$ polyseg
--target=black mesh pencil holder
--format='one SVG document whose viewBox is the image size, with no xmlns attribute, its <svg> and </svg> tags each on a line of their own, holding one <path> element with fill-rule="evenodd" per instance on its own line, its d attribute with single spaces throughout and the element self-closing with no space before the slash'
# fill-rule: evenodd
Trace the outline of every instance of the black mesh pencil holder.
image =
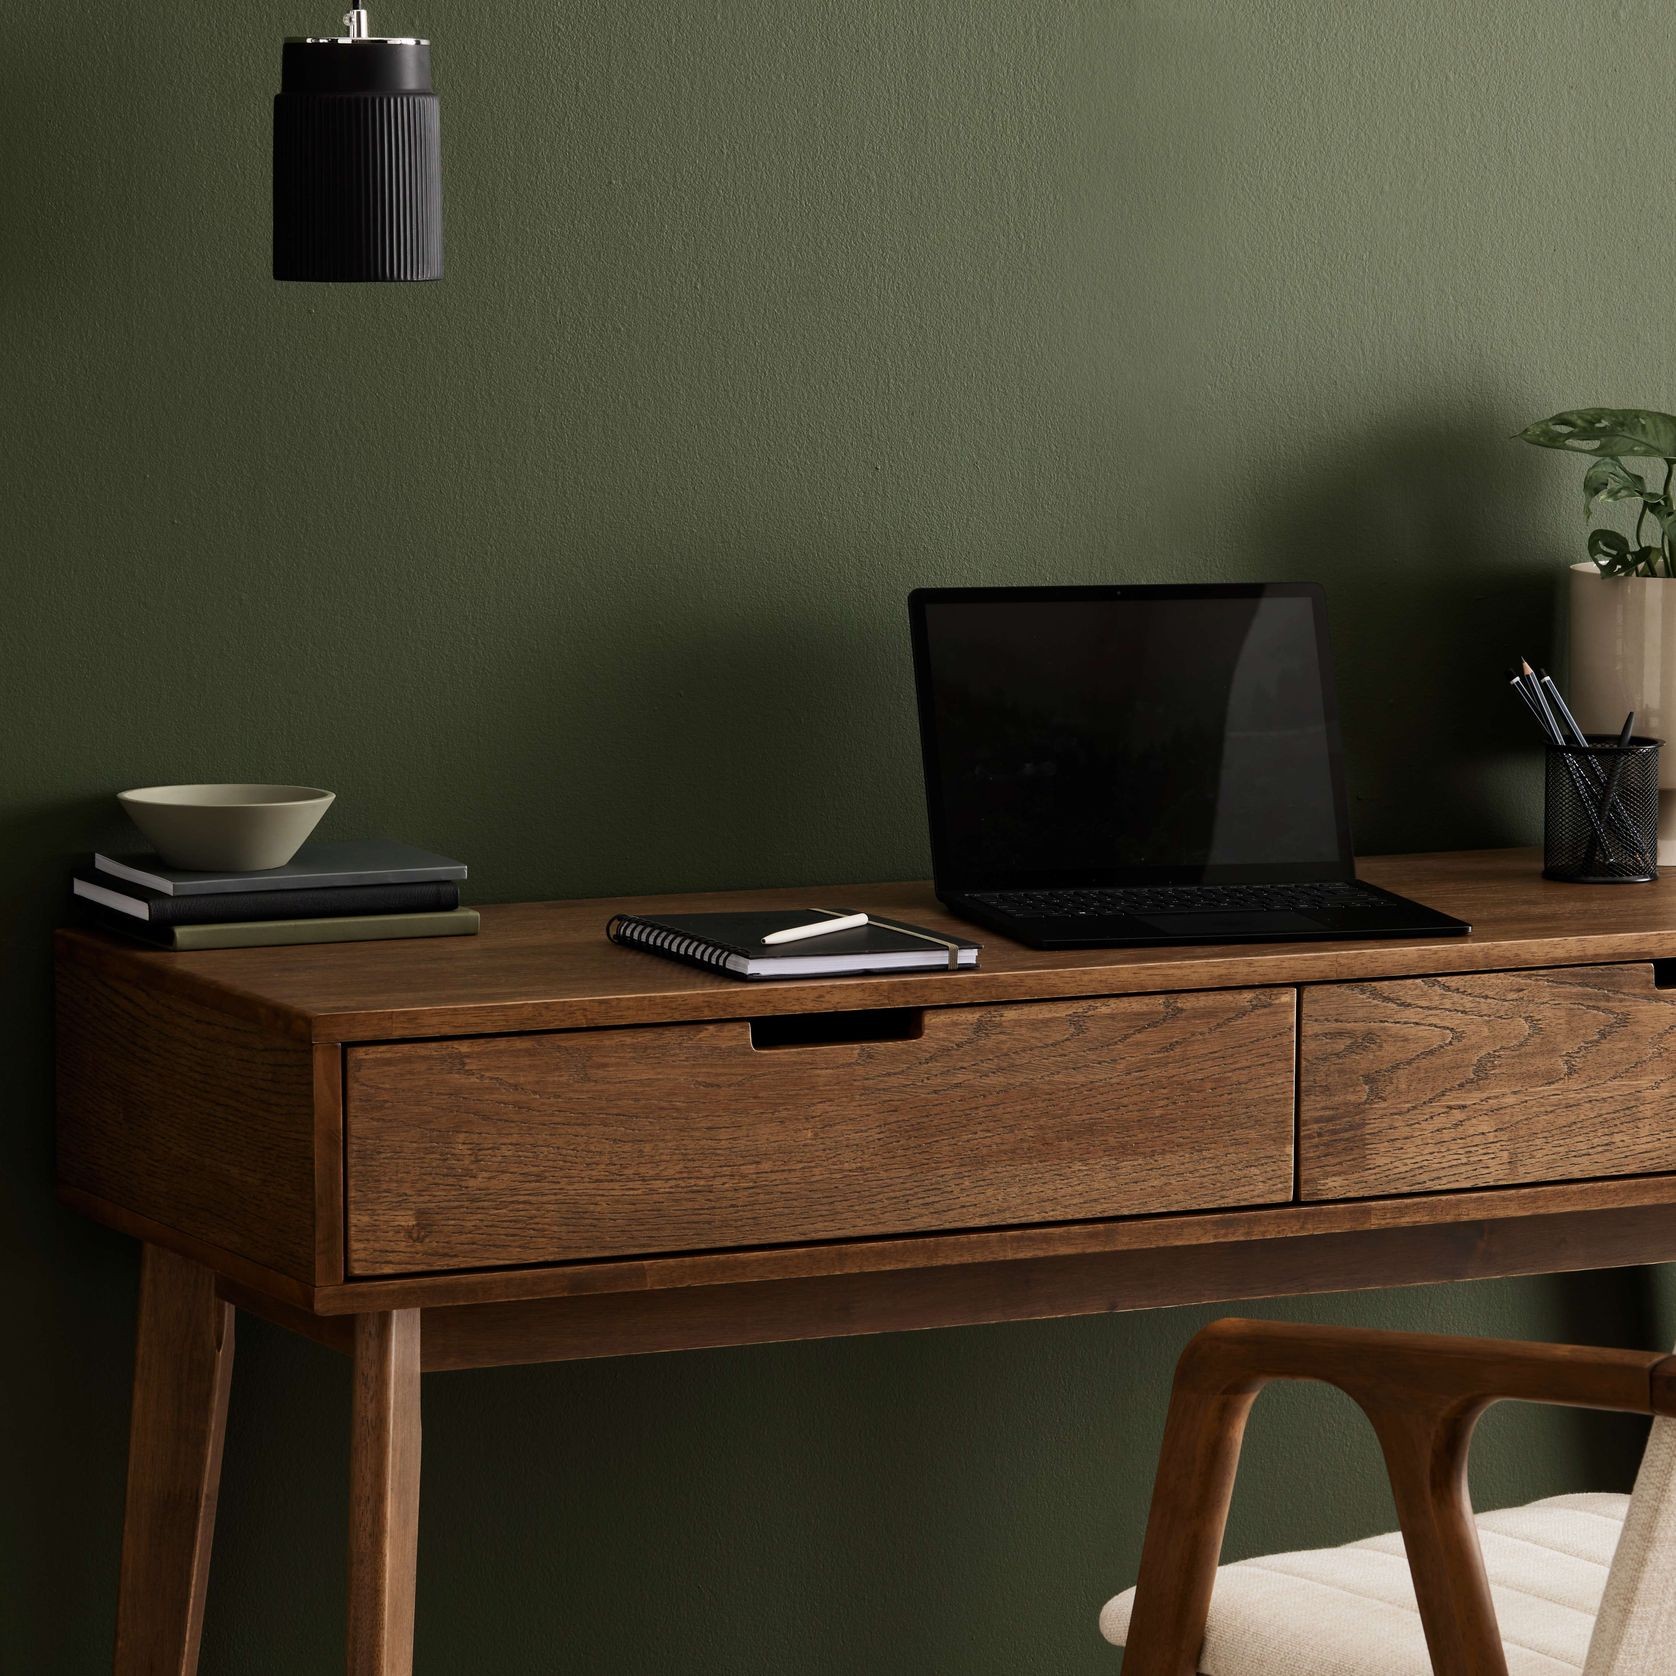
<svg viewBox="0 0 1676 1676">
<path fill-rule="evenodd" d="M 1553 880 L 1593 883 L 1647 882 L 1657 878 L 1659 761 L 1661 740 L 1634 737 L 1623 747 L 1610 737 L 1591 735 L 1588 747 L 1549 745 L 1546 750 L 1544 876 Z"/>
</svg>

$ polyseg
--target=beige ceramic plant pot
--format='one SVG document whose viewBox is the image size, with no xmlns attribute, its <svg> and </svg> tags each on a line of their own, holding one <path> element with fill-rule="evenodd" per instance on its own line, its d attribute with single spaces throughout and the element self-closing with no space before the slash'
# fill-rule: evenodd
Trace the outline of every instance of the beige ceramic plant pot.
<svg viewBox="0 0 1676 1676">
<path fill-rule="evenodd" d="M 1602 576 L 1591 560 L 1571 566 L 1570 605 L 1570 702 L 1579 724 L 1589 733 L 1617 734 L 1629 709 L 1637 711 L 1636 734 L 1667 741 L 1660 757 L 1658 863 L 1676 867 L 1676 741 L 1671 738 L 1676 722 L 1676 579 Z"/>
</svg>

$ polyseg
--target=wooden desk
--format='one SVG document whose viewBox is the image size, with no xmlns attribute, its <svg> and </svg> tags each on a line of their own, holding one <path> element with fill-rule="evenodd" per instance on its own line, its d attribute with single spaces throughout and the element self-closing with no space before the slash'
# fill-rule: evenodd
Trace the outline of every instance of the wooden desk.
<svg viewBox="0 0 1676 1676">
<path fill-rule="evenodd" d="M 989 937 L 978 972 L 748 985 L 607 945 L 601 931 L 615 901 L 489 907 L 478 939 L 166 955 L 84 931 L 59 934 L 59 1190 L 72 1205 L 145 1241 L 116 1668 L 121 1676 L 194 1668 L 237 1307 L 353 1356 L 349 1661 L 352 1676 L 410 1671 L 422 1371 L 1066 1315 L 1225 1299 L 1666 1261 L 1675 1258 L 1676 884 L 1592 889 L 1541 882 L 1532 852 L 1484 852 L 1368 861 L 1365 876 L 1474 922 L 1470 939 L 1124 951 L 1032 951 Z M 640 908 L 851 902 L 948 926 L 925 885 L 646 899 Z"/>
</svg>

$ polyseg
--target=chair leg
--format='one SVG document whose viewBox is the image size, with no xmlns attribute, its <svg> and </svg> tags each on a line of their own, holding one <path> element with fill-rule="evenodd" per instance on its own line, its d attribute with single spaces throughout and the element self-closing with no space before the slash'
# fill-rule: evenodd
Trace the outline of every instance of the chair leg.
<svg viewBox="0 0 1676 1676">
<path fill-rule="evenodd" d="M 1399 1405 L 1364 1401 L 1385 1458 L 1427 1645 L 1436 1676 L 1507 1676 L 1507 1667 L 1468 1493 L 1467 1466 L 1471 1436 L 1484 1404 Z"/>
<path fill-rule="evenodd" d="M 116 1676 L 194 1676 L 197 1666 L 233 1357 L 233 1307 L 217 1296 L 214 1274 L 185 1258 L 150 1244 L 143 1246 L 114 1669 Z"/>
<path fill-rule="evenodd" d="M 412 1667 L 420 1471 L 420 1311 L 411 1309 L 357 1316 L 354 1334 L 349 1567 L 348 1676 L 411 1676 Z"/>
<path fill-rule="evenodd" d="M 1124 1654 L 1123 1676 L 1195 1676 L 1204 1637 L 1216 1572 L 1247 1420 L 1257 1394 L 1254 1389 L 1227 1391 L 1197 1386 L 1192 1365 L 1185 1359 L 1174 1390 L 1162 1445 L 1143 1548 L 1135 1606 Z"/>
</svg>

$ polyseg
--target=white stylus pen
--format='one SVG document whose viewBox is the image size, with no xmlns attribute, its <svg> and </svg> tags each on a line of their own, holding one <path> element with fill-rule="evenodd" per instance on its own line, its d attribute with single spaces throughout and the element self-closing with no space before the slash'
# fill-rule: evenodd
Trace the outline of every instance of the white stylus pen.
<svg viewBox="0 0 1676 1676">
<path fill-rule="evenodd" d="M 761 940 L 766 945 L 780 944 L 804 940 L 832 933 L 859 928 L 869 923 L 868 915 L 863 912 L 848 915 L 784 929 L 765 935 Z"/>
</svg>

